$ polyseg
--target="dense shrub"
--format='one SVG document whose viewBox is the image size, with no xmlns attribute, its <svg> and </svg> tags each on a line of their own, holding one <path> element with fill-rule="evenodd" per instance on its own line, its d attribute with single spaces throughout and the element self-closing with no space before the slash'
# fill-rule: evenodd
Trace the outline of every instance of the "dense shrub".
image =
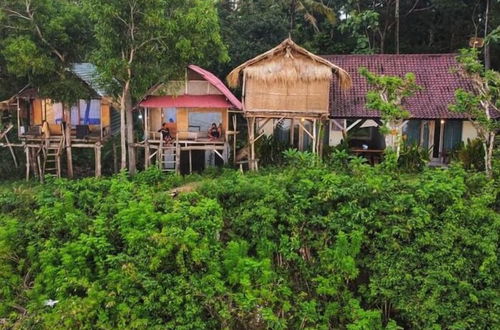
<svg viewBox="0 0 500 330">
<path fill-rule="evenodd" d="M 499 188 L 481 174 L 466 174 L 461 168 L 452 167 L 448 170 L 425 170 L 417 175 L 396 174 L 389 165 L 370 167 L 355 158 L 347 164 L 342 156 L 343 170 L 333 170 L 310 155 L 289 151 L 285 158 L 295 165 L 246 175 L 226 169 L 219 177 L 204 179 L 197 191 L 172 196 L 171 188 L 183 184 L 185 179 L 151 170 L 131 179 L 123 173 L 110 179 L 54 180 L 42 186 L 0 189 L 0 317 L 7 326 L 43 328 L 274 328 L 347 329 L 416 328 L 496 328 L 499 324 L 498 287 L 500 272 L 497 256 L 500 218 L 495 207 Z M 59 301 L 52 307 L 45 305 L 49 299 Z"/>
</svg>

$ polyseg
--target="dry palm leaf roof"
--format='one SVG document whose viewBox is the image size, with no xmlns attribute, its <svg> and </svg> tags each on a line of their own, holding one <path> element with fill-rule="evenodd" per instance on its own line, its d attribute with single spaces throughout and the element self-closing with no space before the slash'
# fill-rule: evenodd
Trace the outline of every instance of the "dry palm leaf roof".
<svg viewBox="0 0 500 330">
<path fill-rule="evenodd" d="M 247 78 L 254 79 L 265 83 L 288 82 L 286 83 L 319 81 L 326 80 L 331 81 L 333 76 L 336 75 L 340 84 L 341 89 L 346 89 L 351 87 L 351 77 L 345 70 L 334 64 L 314 54 L 299 46 L 289 38 L 288 38 L 276 47 L 242 64 L 233 70 L 227 77 L 229 86 L 234 88 L 238 86 L 243 72 Z"/>
</svg>

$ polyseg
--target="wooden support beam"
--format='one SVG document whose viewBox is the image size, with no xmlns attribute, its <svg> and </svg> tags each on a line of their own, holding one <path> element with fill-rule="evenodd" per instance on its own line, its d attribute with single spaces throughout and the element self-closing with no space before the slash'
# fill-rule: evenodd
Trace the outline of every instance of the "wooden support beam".
<svg viewBox="0 0 500 330">
<path fill-rule="evenodd" d="M 145 169 L 148 169 L 150 165 L 150 151 L 149 142 L 146 140 L 144 147 L 145 149 Z"/>
<path fill-rule="evenodd" d="M 270 120 L 274 118 L 266 118 L 263 124 L 258 123 L 257 126 L 256 132 L 259 133 Z M 274 125 L 273 126 L 274 128 Z"/>
<path fill-rule="evenodd" d="M 179 147 L 181 151 L 196 150 L 221 150 L 221 151 L 225 150 L 226 147 L 223 145 L 205 145 L 201 146 L 181 146 Z"/>
<path fill-rule="evenodd" d="M 313 134 L 310 133 L 301 122 L 298 122 L 299 125 L 305 133 L 306 133 L 313 139 L 314 139 Z M 314 124 L 316 120 L 313 120 L 313 122 Z"/>
<path fill-rule="evenodd" d="M 213 149 L 214 153 L 219 156 L 223 161 L 224 159 L 223 155 L 218 151 L 219 150 Z"/>
<path fill-rule="evenodd" d="M 346 128 L 346 132 L 350 131 L 350 130 L 356 126 L 362 121 L 363 121 L 363 122 L 367 120 L 364 119 L 359 119 L 357 120 L 349 126 Z"/>
<path fill-rule="evenodd" d="M 25 147 L 26 163 L 26 181 L 30 180 L 29 179 L 30 173 L 30 158 L 29 147 Z"/>
<path fill-rule="evenodd" d="M 317 133 L 316 120 L 315 118 L 312 122 L 312 150 L 313 154 L 316 154 L 317 152 Z"/>
<path fill-rule="evenodd" d="M 71 124 L 67 122 L 66 123 L 63 127 L 63 132 L 65 132 L 65 143 L 66 147 L 67 165 L 67 175 L 69 178 L 73 178 L 73 172 L 72 151 L 71 130 Z"/>
<path fill-rule="evenodd" d="M 232 150 L 233 156 L 233 163 L 236 164 L 236 158 L 237 140 L 237 133 L 238 135 L 237 126 L 237 119 L 236 114 L 232 114 L 233 126 L 234 135 L 233 136 L 233 152 Z"/>
<path fill-rule="evenodd" d="M 189 173 L 192 174 L 192 150 L 189 150 Z"/>
<path fill-rule="evenodd" d="M 181 151 L 181 147 L 179 143 L 178 142 L 178 138 L 177 140 L 175 154 L 175 170 L 177 174 L 180 174 L 180 163 Z"/>
<path fill-rule="evenodd" d="M 339 124 L 337 120 L 336 119 L 332 119 L 331 122 L 337 127 L 341 130 L 344 130 L 345 128 L 345 119 L 344 121 L 344 125 Z"/>
<path fill-rule="evenodd" d="M 94 151 L 95 149 L 95 175 L 96 177 L 100 177 L 102 176 L 102 172 L 101 165 L 102 167 L 101 156 L 101 147 L 102 147 L 100 143 L 97 143 L 95 146 Z"/>
<path fill-rule="evenodd" d="M 248 122 L 249 140 L 250 145 L 249 154 L 249 168 L 251 171 L 255 170 L 254 162 L 255 158 L 255 117 L 250 117 L 252 118 L 248 118 Z"/>
</svg>

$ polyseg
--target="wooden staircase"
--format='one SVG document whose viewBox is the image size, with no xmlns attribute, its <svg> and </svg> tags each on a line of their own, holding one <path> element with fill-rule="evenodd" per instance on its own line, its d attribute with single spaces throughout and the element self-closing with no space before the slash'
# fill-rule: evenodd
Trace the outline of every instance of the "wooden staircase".
<svg viewBox="0 0 500 330">
<path fill-rule="evenodd" d="M 157 160 L 161 170 L 164 171 L 176 172 L 179 171 L 180 165 L 180 151 L 179 144 L 177 143 L 166 144 L 162 141 L 159 146 Z"/>
<path fill-rule="evenodd" d="M 58 141 L 49 140 L 51 139 L 46 140 L 42 148 L 43 157 L 42 176 L 43 178 L 47 174 L 52 174 L 59 178 L 61 177 L 61 156 L 64 145 L 64 138 L 62 135 Z"/>
</svg>

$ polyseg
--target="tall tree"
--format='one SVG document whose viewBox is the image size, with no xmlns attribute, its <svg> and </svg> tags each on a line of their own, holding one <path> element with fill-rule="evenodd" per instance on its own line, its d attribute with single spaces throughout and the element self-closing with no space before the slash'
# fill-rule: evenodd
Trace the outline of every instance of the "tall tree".
<svg viewBox="0 0 500 330">
<path fill-rule="evenodd" d="M 422 88 L 416 84 L 414 73 L 408 73 L 403 77 L 379 75 L 371 72 L 365 68 L 360 68 L 359 72 L 365 78 L 372 89 L 368 91 L 366 98 L 367 98 L 366 107 L 369 109 L 379 111 L 383 122 L 383 127 L 381 127 L 381 133 L 385 135 L 386 148 L 396 152 L 396 156 L 399 157 L 401 142 L 402 130 L 405 120 L 410 117 L 410 113 L 403 105 L 405 99 L 413 95 Z"/>
<path fill-rule="evenodd" d="M 59 1 L 41 0 L 0 0 L 0 28 L 3 32 L 5 38 L 1 41 L 1 55 L 6 64 L 7 72 L 31 83 L 45 96 L 61 101 L 69 102 L 73 101 L 83 93 L 87 94 L 73 75 L 67 72 L 72 63 L 84 60 L 91 43 L 91 29 L 88 21 L 78 5 L 79 1 L 63 0 Z"/>
<path fill-rule="evenodd" d="M 70 105 L 80 98 L 87 98 L 90 93 L 89 89 L 76 77 L 68 70 L 72 63 L 78 62 L 84 59 L 92 39 L 89 22 L 83 14 L 78 1 L 63 0 L 59 1 L 43 0 L 0 0 L 0 28 L 5 37 L 0 43 L 2 61 L 6 63 L 7 73 L 17 78 L 17 81 L 29 82 L 32 86 L 37 88 L 41 97 L 46 97 L 63 103 L 67 112 Z M 71 146 L 67 143 L 68 177 L 72 176 Z M 71 123 L 67 122 L 66 129 L 68 134 L 71 129 Z"/>
<path fill-rule="evenodd" d="M 136 169 L 136 160 L 133 130 L 133 102 L 140 99 L 152 85 L 180 75 L 188 63 L 193 62 L 204 64 L 213 61 L 223 61 L 228 58 L 219 33 L 219 24 L 214 0 L 84 0 L 88 14 L 93 22 L 97 46 L 93 54 L 93 58 L 103 78 L 110 85 L 114 85 L 114 89 L 120 100 L 121 122 L 121 168 L 125 169 L 127 158 L 126 151 L 128 147 L 129 170 L 132 175 Z"/>
<path fill-rule="evenodd" d="M 219 63 L 212 68 L 219 76 L 224 77 L 235 67 L 249 59 L 274 47 L 288 36 L 288 12 L 282 2 L 271 0 L 239 0 L 236 7 L 233 0 L 220 0 L 217 6 L 221 24 L 221 34 L 231 56 L 230 62 L 224 63 Z"/>
<path fill-rule="evenodd" d="M 449 107 L 453 111 L 466 114 L 469 120 L 477 130 L 479 137 L 482 141 L 485 153 L 485 167 L 486 173 L 490 178 L 492 175 L 493 152 L 495 144 L 495 138 L 500 129 L 500 122 L 497 120 L 500 115 L 500 73 L 490 69 L 486 69 L 479 60 L 479 53 L 477 49 L 472 48 L 470 49 L 463 49 L 457 58 L 460 65 L 459 72 L 473 84 L 474 92 L 466 91 L 462 89 L 458 89 L 455 93 L 455 104 Z"/>
<path fill-rule="evenodd" d="M 332 8 L 323 3 L 323 1 L 319 0 L 285 0 L 289 8 L 289 16 L 290 22 L 289 29 L 289 33 L 293 32 L 295 28 L 296 19 L 296 15 L 299 14 L 303 15 L 304 19 L 313 27 L 316 32 L 320 31 L 319 30 L 316 16 L 319 15 L 324 17 L 330 24 L 334 24 L 336 19 L 336 15 Z"/>
</svg>

